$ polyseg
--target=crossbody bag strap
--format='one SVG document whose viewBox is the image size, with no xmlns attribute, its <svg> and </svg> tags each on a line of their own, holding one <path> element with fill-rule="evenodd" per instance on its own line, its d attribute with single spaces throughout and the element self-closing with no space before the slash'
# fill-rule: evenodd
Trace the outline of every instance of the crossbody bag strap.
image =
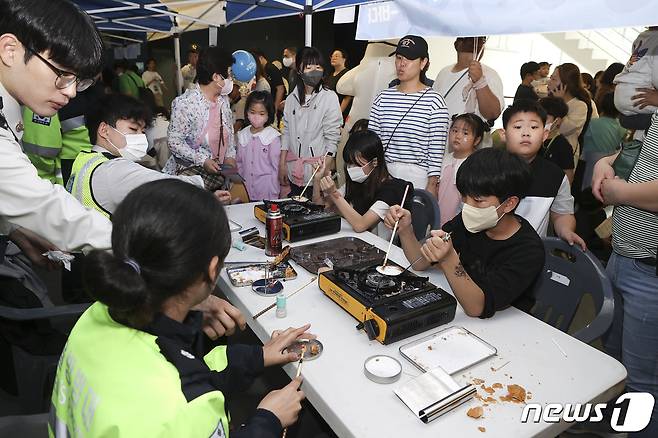
<svg viewBox="0 0 658 438">
<path fill-rule="evenodd" d="M 468 69 L 466 69 L 462 74 L 452 85 L 447 91 L 443 97 L 446 98 L 453 89 L 463 78 L 468 72 Z"/>
<path fill-rule="evenodd" d="M 417 100 L 413 102 L 413 103 L 407 110 L 399 120 L 398 122 L 391 133 L 390 137 L 389 137 L 385 147 L 384 148 L 384 152 L 386 153 L 388 147 L 396 131 L 400 124 L 409 113 L 414 107 L 425 95 L 432 88 L 428 86 L 425 90 Z"/>
</svg>

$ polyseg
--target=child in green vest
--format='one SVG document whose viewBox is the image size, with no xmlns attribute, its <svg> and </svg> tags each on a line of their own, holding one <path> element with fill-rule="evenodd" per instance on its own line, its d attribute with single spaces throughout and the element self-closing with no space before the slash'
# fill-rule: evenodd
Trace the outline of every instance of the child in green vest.
<svg viewBox="0 0 658 438">
<path fill-rule="evenodd" d="M 204 316 L 195 308 L 212 294 L 231 245 L 229 226 L 225 210 L 211 193 L 177 180 L 149 182 L 131 192 L 118 207 L 113 217 L 112 252 L 94 251 L 87 256 L 84 278 L 89 294 L 97 300 L 80 318 L 71 332 L 59 365 L 53 391 L 50 436 L 177 437 L 229 437 L 229 414 L 226 407 L 234 395 L 246 390 L 254 378 L 267 366 L 283 365 L 300 359 L 296 353 L 281 353 L 300 338 L 313 338 L 308 332 L 309 325 L 278 332 L 263 346 L 233 345 L 215 347 L 205 355 Z M 250 419 L 244 425 L 233 425 L 231 432 L 242 437 L 281 438 L 283 428 L 296 422 L 305 393 L 298 391 L 302 379 L 298 376 L 290 384 L 265 396 Z"/>
</svg>

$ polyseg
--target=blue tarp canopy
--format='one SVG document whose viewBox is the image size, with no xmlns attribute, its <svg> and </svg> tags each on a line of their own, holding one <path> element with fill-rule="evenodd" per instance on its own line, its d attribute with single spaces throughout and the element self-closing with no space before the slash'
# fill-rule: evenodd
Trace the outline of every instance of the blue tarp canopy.
<svg viewBox="0 0 658 438">
<path fill-rule="evenodd" d="M 93 18 L 99 29 L 103 31 L 148 33 L 162 35 L 170 35 L 174 33 L 178 23 L 178 32 L 203 28 L 210 26 L 218 27 L 238 22 L 273 18 L 301 14 L 307 17 L 307 37 L 310 37 L 310 18 L 312 13 L 374 2 L 383 0 L 200 0 L 73 0 Z"/>
<path fill-rule="evenodd" d="M 363 4 L 382 0 L 226 0 L 226 19 L 227 25 L 237 22 L 266 19 L 291 15 L 303 14 L 305 17 L 305 44 L 309 46 L 312 45 L 312 14 L 315 12 L 340 8 Z"/>
<path fill-rule="evenodd" d="M 117 32 L 150 33 L 149 39 L 212 26 L 218 27 L 238 22 L 273 18 L 301 14 L 305 15 L 305 45 L 311 45 L 312 25 L 311 15 L 315 12 L 348 7 L 383 0 L 198 0 L 73 0 L 92 17 L 100 30 L 106 32 Z M 108 35 L 127 40 L 138 41 L 126 36 Z"/>
<path fill-rule="evenodd" d="M 172 33 L 173 19 L 176 14 L 171 12 L 164 4 L 155 0 L 132 0 L 128 1 L 110 0 L 75 0 L 74 2 L 89 14 L 94 20 L 98 28 L 103 31 L 132 32 L 157 32 Z"/>
<path fill-rule="evenodd" d="M 320 11 L 334 9 L 372 2 L 374 0 L 313 0 L 309 2 L 308 9 L 305 11 L 305 6 L 307 2 L 304 0 L 227 0 L 226 15 L 227 25 L 236 22 L 256 20 L 299 14 L 306 12 L 308 14 Z"/>
</svg>

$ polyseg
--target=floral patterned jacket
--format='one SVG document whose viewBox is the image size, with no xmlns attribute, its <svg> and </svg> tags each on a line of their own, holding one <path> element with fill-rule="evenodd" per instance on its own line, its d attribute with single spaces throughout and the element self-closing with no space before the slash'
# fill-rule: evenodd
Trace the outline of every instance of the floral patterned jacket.
<svg viewBox="0 0 658 438">
<path fill-rule="evenodd" d="M 208 123 L 211 104 L 202 93 L 198 84 L 194 84 L 192 88 L 186 90 L 184 94 L 176 98 L 172 103 L 171 119 L 168 130 L 168 144 L 171 156 L 163 168 L 163 173 L 176 174 L 179 167 L 186 167 L 194 165 L 202 166 L 205 161 L 213 156 L 206 139 L 200 138 Z M 221 95 L 216 101 L 221 104 L 221 110 L 224 132 L 228 133 L 227 140 L 227 148 L 225 158 L 234 158 L 236 154 L 235 147 L 235 137 L 233 133 L 233 116 L 228 98 Z"/>
</svg>

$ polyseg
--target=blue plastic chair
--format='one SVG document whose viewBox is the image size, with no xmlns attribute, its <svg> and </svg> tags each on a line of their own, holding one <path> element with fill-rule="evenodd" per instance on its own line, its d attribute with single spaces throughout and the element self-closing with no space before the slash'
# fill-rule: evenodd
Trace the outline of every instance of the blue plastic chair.
<svg viewBox="0 0 658 438">
<path fill-rule="evenodd" d="M 427 236 L 430 230 L 437 230 L 440 226 L 440 212 L 438 202 L 435 196 L 426 190 L 422 189 L 415 189 L 412 203 L 412 226 L 416 237 L 419 241 L 423 241 Z"/>
<path fill-rule="evenodd" d="M 543 239 L 546 256 L 545 266 L 533 289 L 535 303 L 530 312 L 534 316 L 564 332 L 569 329 L 583 296 L 590 294 L 594 302 L 596 315 L 592 321 L 585 327 L 572 334 L 572 336 L 584 342 L 589 343 L 602 336 L 612 324 L 614 312 L 614 301 L 612 285 L 599 260 L 589 251 L 584 252 L 576 246 L 571 246 L 559 238 L 549 237 Z"/>
</svg>

